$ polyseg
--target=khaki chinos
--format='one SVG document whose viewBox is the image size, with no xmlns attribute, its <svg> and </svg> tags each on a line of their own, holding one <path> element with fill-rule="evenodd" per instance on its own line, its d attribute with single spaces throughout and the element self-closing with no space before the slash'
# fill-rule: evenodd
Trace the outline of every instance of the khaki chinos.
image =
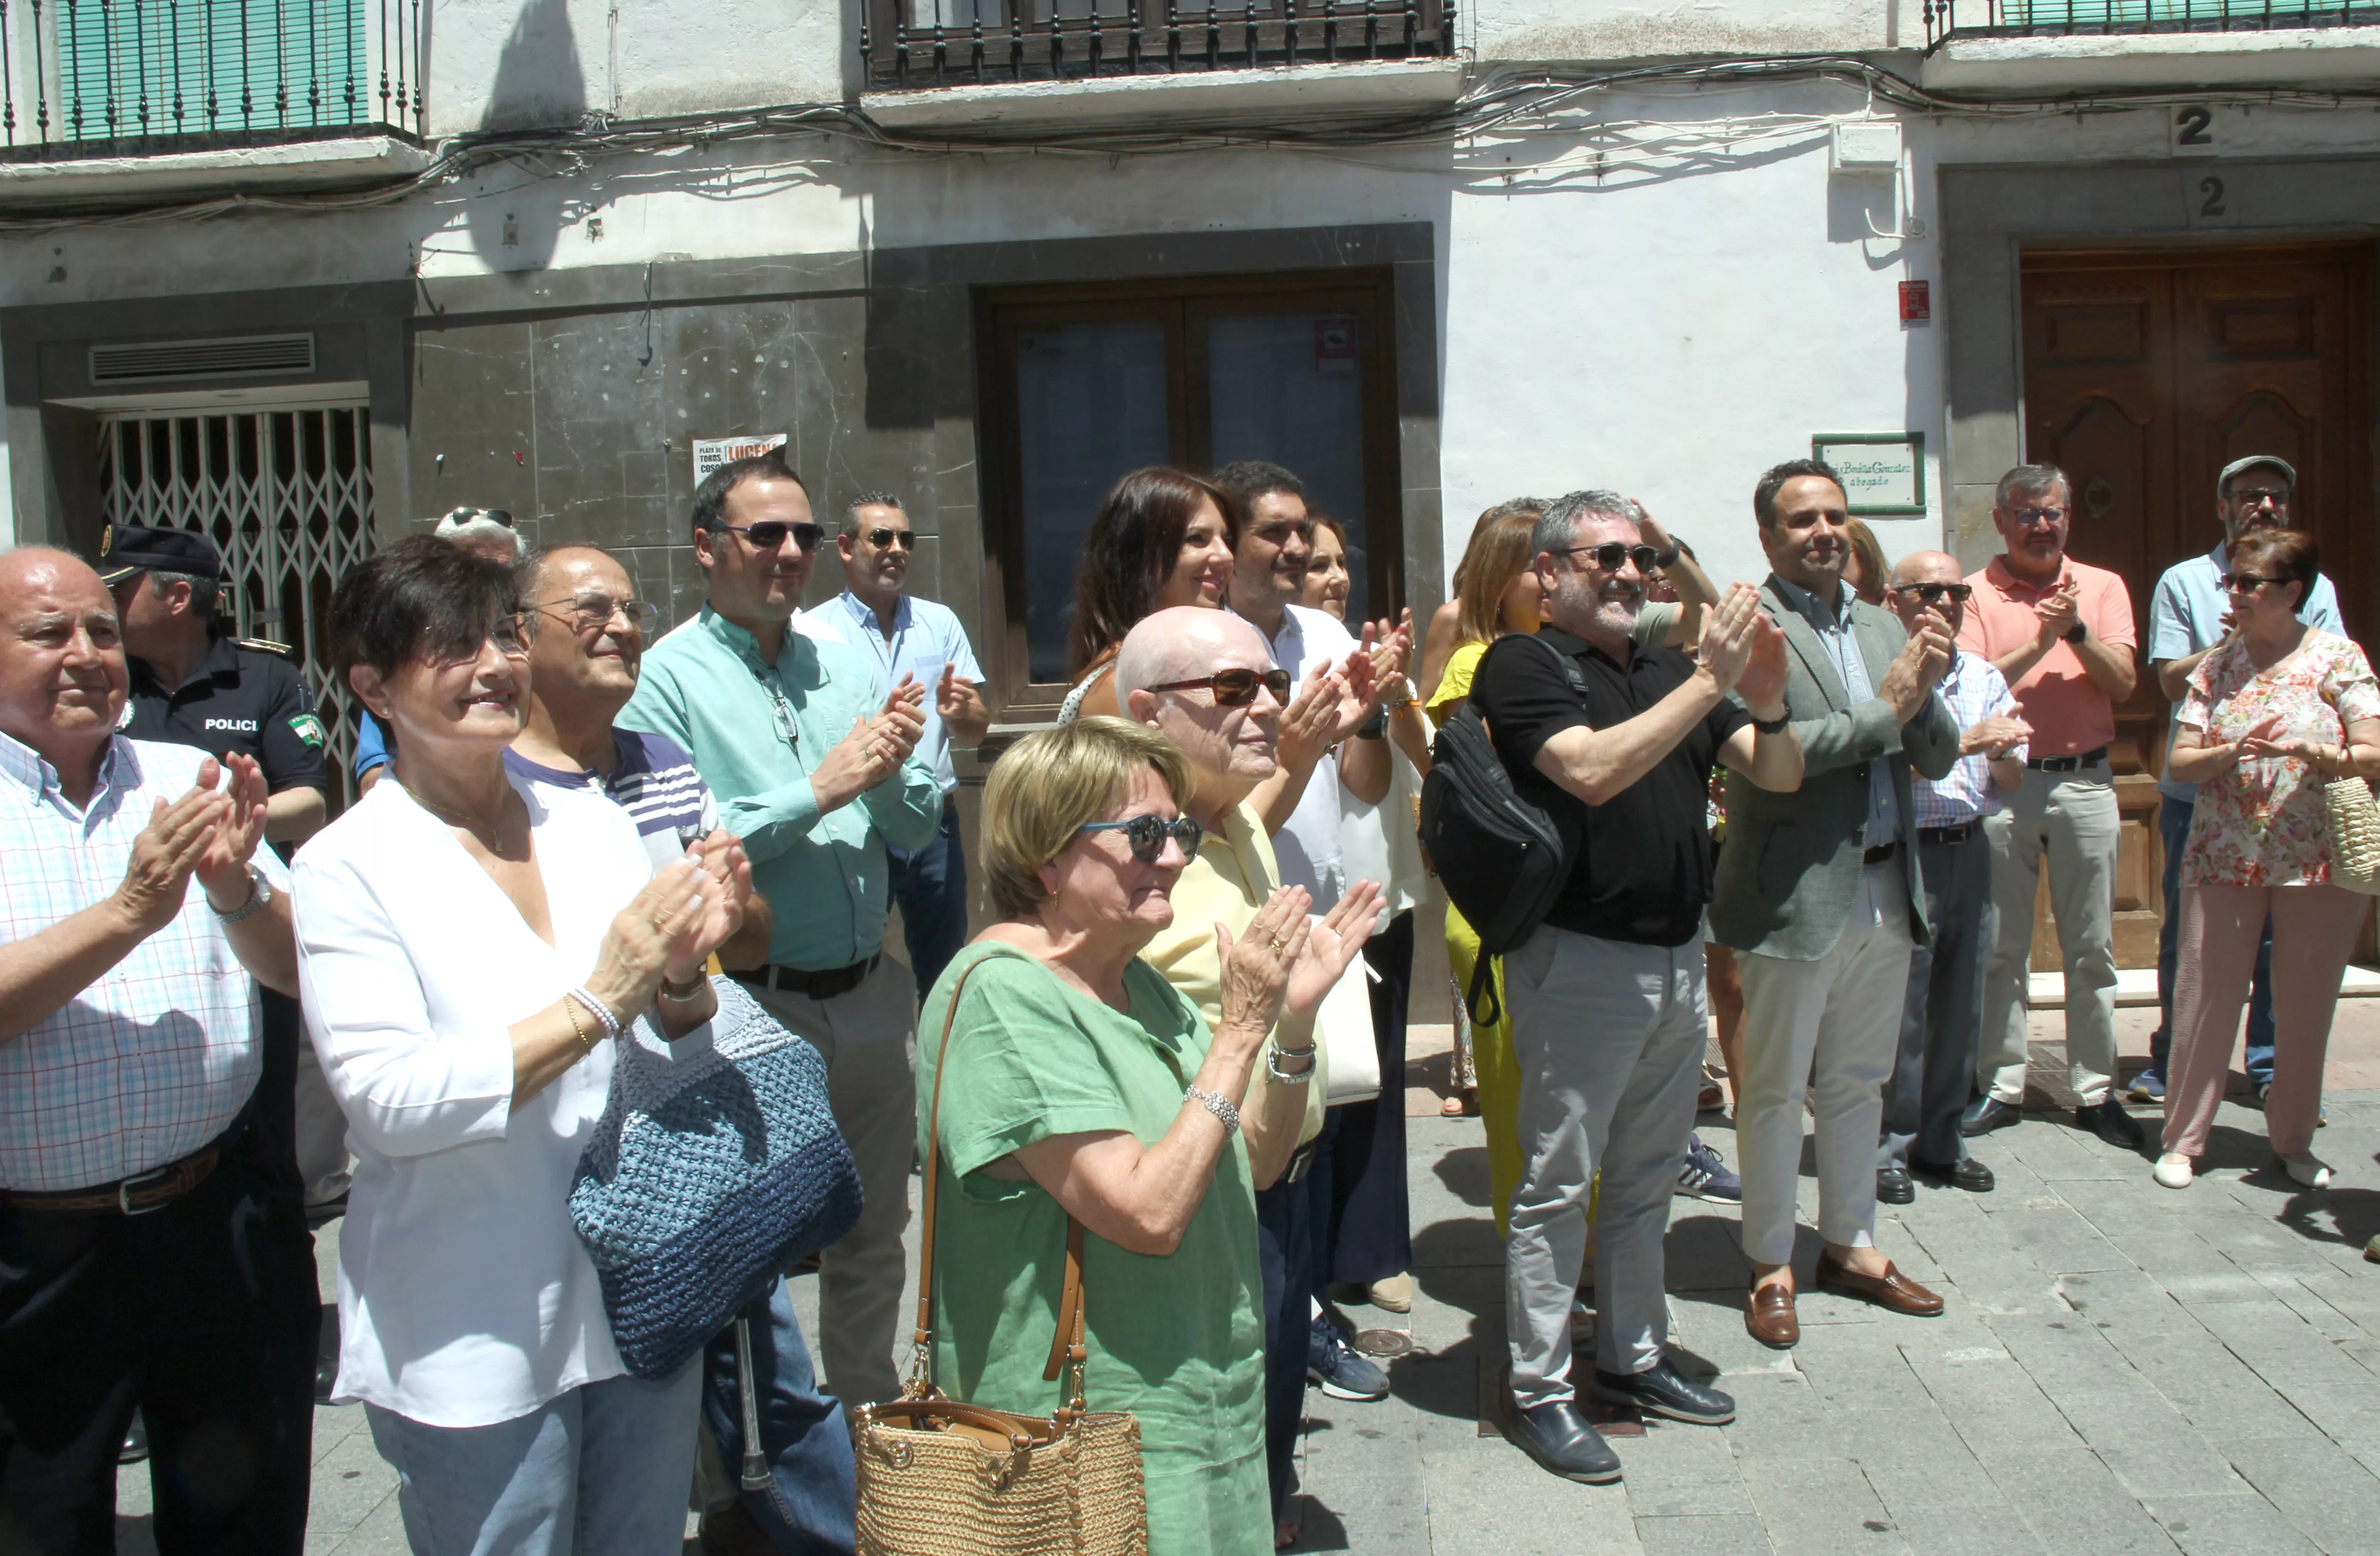
<svg viewBox="0 0 2380 1556">
<path fill-rule="evenodd" d="M 2117 1063 L 2114 1010 L 2113 903 L 2120 821 L 2108 765 L 2103 756 L 2082 767 L 2055 771 L 2029 766 L 2021 786 L 1983 826 L 1991 849 L 1991 894 L 1999 924 L 1986 975 L 1984 1024 L 1976 1074 L 1978 1089 L 2009 1104 L 2022 1103 L 2027 1069 L 2028 982 L 2038 884 L 2045 854 L 2048 861 L 2050 899 L 2058 927 L 2065 980 L 2065 1025 L 2070 1083 L 2081 1106 L 2107 1101 Z"/>
</svg>

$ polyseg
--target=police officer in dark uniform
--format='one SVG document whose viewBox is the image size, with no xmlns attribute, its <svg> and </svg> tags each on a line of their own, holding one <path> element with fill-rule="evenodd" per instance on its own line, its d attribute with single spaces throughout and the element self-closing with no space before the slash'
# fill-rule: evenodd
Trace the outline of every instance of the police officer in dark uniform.
<svg viewBox="0 0 2380 1556">
<path fill-rule="evenodd" d="M 187 530 L 109 525 L 103 537 L 97 569 L 114 596 L 132 682 L 120 730 L 132 738 L 200 747 L 218 757 L 240 754 L 258 762 L 269 789 L 265 838 L 285 857 L 326 820 L 325 731 L 289 647 L 235 636 L 220 602 L 224 571 L 219 554 L 205 536 Z M 303 1052 L 302 1019 L 297 1000 L 261 989 L 264 1066 L 257 1091 L 259 1125 L 286 1162 L 291 1192 L 305 1194 L 310 1208 L 345 1193 L 346 1164 L 344 1121 L 310 1054 Z"/>
</svg>

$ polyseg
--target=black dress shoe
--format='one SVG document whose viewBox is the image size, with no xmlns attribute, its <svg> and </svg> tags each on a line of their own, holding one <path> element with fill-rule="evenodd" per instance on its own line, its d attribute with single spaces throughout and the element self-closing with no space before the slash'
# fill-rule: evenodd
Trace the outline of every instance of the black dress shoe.
<svg viewBox="0 0 2380 1556">
<path fill-rule="evenodd" d="M 1996 1180 L 1991 1169 L 1971 1156 L 1948 1166 L 1925 1162 L 1912 1157 L 1910 1164 L 1913 1171 L 1929 1178 L 1968 1192 L 1985 1193 L 1994 1190 Z"/>
<path fill-rule="evenodd" d="M 1879 1168 L 1876 1176 L 1876 1198 L 1880 1203 L 1905 1204 L 1914 1201 L 1914 1189 L 1910 1172 L 1902 1165 L 1893 1164 Z"/>
<path fill-rule="evenodd" d="M 2099 1103 L 2078 1107 L 2076 1117 L 2079 1124 L 2105 1142 L 2119 1149 L 2139 1152 L 2144 1145 L 2144 1134 L 2141 1125 L 2127 1113 L 2120 1103 L 2111 1096 Z"/>
<path fill-rule="evenodd" d="M 1997 1129 L 2012 1126 L 2022 1121 L 2022 1111 L 2018 1105 L 1988 1095 L 1971 1104 L 1962 1114 L 1959 1129 L 1962 1137 L 1973 1138 Z"/>
<path fill-rule="evenodd" d="M 151 1452 L 144 1415 L 136 1408 L 126 1436 L 119 1449 L 118 1463 L 122 1465 L 137 1464 L 147 1459 Z"/>
<path fill-rule="evenodd" d="M 1514 1406 L 1509 1436 L 1523 1451 L 1556 1476 L 1589 1484 L 1607 1484 L 1621 1479 L 1621 1461 L 1584 1416 L 1574 1401 L 1559 1401 L 1530 1407 Z"/>
<path fill-rule="evenodd" d="M 1595 1398 L 1612 1404 L 1632 1406 L 1640 1411 L 1694 1424 L 1722 1425 L 1735 1419 L 1736 1403 L 1730 1395 L 1682 1377 L 1665 1356 L 1651 1369 L 1633 1374 L 1620 1374 L 1596 1369 L 1589 1392 Z"/>
</svg>

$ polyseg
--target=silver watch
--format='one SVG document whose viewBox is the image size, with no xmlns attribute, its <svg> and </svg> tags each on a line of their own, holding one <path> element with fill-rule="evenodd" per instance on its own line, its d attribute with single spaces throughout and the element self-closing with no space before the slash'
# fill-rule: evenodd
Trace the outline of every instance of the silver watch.
<svg viewBox="0 0 2380 1556">
<path fill-rule="evenodd" d="M 228 911 L 213 909 L 211 901 L 209 905 L 220 923 L 226 927 L 242 923 L 269 905 L 274 894 L 265 876 L 251 863 L 245 868 L 251 888 L 248 899 L 237 908 Z"/>
</svg>

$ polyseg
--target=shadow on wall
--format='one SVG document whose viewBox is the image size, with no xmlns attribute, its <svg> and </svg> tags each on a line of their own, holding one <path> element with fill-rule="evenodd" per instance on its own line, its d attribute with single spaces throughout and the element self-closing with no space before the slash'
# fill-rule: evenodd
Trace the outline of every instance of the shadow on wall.
<svg viewBox="0 0 2380 1556">
<path fill-rule="evenodd" d="M 527 0 L 500 52 L 480 129 L 496 131 L 577 125 L 588 107 L 586 78 L 568 16 L 567 0 Z M 492 270 L 508 271 L 540 270 L 552 261 L 561 220 L 559 198 L 523 170 L 507 178 L 500 169 L 498 182 L 521 182 L 516 193 L 485 195 L 472 206 L 468 228 L 476 252 Z"/>
</svg>

